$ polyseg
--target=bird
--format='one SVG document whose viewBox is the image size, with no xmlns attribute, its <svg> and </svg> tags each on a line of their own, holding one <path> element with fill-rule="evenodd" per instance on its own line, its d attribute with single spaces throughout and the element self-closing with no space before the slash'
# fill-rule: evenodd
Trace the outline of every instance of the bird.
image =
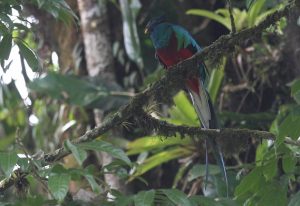
<svg viewBox="0 0 300 206">
<path fill-rule="evenodd" d="M 155 56 L 165 69 L 169 70 L 175 65 L 182 61 L 191 57 L 202 50 L 202 49 L 196 41 L 186 29 L 179 25 L 167 22 L 165 16 L 160 16 L 150 20 L 145 28 L 144 33 L 150 35 L 150 38 L 155 49 Z M 212 102 L 206 87 L 209 79 L 208 71 L 204 62 L 202 62 L 197 65 L 200 71 L 198 76 L 193 76 L 188 78 L 185 83 L 186 88 L 191 98 L 194 107 L 203 129 L 218 129 L 220 128 Z M 208 169 L 208 152 L 207 145 L 211 147 L 216 160 L 219 166 L 227 188 L 227 197 L 228 195 L 228 180 L 223 155 L 221 150 L 215 139 L 211 138 L 206 138 L 205 141 L 206 155 L 205 159 L 206 165 L 206 175 L 205 188 L 208 181 L 209 172 Z"/>
</svg>

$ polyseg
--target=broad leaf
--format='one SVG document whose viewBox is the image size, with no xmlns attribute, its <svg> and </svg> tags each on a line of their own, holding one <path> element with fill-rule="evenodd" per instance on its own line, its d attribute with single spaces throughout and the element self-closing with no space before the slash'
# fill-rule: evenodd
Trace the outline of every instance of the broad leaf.
<svg viewBox="0 0 300 206">
<path fill-rule="evenodd" d="M 9 57 L 11 51 L 12 43 L 12 38 L 11 34 L 8 34 L 4 35 L 0 43 L 0 60 L 4 60 L 3 59 L 7 60 Z"/>
<path fill-rule="evenodd" d="M 38 69 L 39 63 L 37 56 L 34 51 L 29 48 L 26 44 L 25 42 L 21 41 L 16 41 L 17 44 L 19 48 L 21 54 L 25 59 L 28 64 L 33 71 L 36 71 Z"/>
<path fill-rule="evenodd" d="M 49 189 L 56 200 L 62 201 L 65 197 L 68 191 L 69 186 L 70 176 L 67 174 L 53 174 L 55 175 L 51 175 L 48 180 L 48 185 Z"/>
<path fill-rule="evenodd" d="M 229 30 L 231 30 L 231 24 L 228 18 L 224 18 L 224 17 L 213 12 L 207 10 L 197 9 L 192 9 L 185 12 L 189 15 L 196 15 L 205 17 L 213 20 L 216 21 L 224 26 Z"/>
<path fill-rule="evenodd" d="M 135 195 L 134 196 L 134 202 L 135 206 L 151 206 L 153 205 L 155 192 L 154 190 L 151 190 L 147 191 L 142 191 Z"/>
<path fill-rule="evenodd" d="M 162 191 L 167 197 L 167 198 L 175 204 L 177 205 L 192 206 L 192 205 L 186 194 L 185 195 L 182 191 L 175 189 L 163 189 L 159 190 Z"/>
<path fill-rule="evenodd" d="M 131 165 L 131 161 L 130 160 L 127 156 L 123 150 L 107 142 L 102 141 L 98 140 L 100 141 L 94 141 L 78 144 L 78 147 L 85 150 L 92 150 L 105 152 L 109 154 L 115 158 L 124 161 L 126 164 Z"/>
<path fill-rule="evenodd" d="M 17 163 L 18 159 L 17 153 L 13 151 L 11 152 L 1 152 L 0 155 L 0 167 L 4 173 L 6 177 L 9 177 Z"/>
<path fill-rule="evenodd" d="M 300 191 L 299 191 L 294 195 L 293 195 L 288 205 L 289 206 L 299 206 L 300 200 Z"/>
<path fill-rule="evenodd" d="M 70 140 L 66 140 L 68 141 L 65 141 L 65 147 L 72 152 L 72 153 L 77 161 L 79 165 L 82 165 L 83 161 L 87 158 L 87 152 L 77 147 L 77 145 L 72 144 Z"/>
</svg>

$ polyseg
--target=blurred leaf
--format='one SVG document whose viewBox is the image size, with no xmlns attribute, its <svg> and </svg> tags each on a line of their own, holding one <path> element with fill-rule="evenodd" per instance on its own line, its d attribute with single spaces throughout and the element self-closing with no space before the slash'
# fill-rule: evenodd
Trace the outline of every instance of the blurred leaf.
<svg viewBox="0 0 300 206">
<path fill-rule="evenodd" d="M 197 9 L 191 9 L 186 12 L 186 14 L 191 15 L 195 15 L 205 17 L 213 20 L 216 21 L 224 26 L 229 30 L 231 30 L 231 24 L 229 20 L 230 19 L 224 18 L 224 17 L 213 12 L 207 10 Z"/>
<path fill-rule="evenodd" d="M 155 192 L 154 190 L 150 190 L 146 191 L 142 191 L 135 195 L 134 196 L 134 202 L 135 206 L 151 206 L 153 205 Z"/>
<path fill-rule="evenodd" d="M 250 9 L 253 4 L 256 0 L 246 0 L 246 5 L 247 9 Z"/>
<path fill-rule="evenodd" d="M 11 151 L 13 152 L 1 152 L 0 155 L 0 167 L 4 173 L 6 177 L 9 177 L 17 163 L 18 159 L 18 157 L 15 151 Z"/>
<path fill-rule="evenodd" d="M 272 205 L 276 202 L 276 206 L 286 206 L 287 204 L 287 187 L 283 186 L 280 182 L 274 181 L 267 184 L 262 185 L 262 186 L 258 192 L 258 194 L 260 197 L 259 201 L 254 205 Z"/>
<path fill-rule="evenodd" d="M 192 205 L 188 198 L 186 194 L 185 195 L 182 191 L 175 189 L 160 189 L 159 191 L 163 192 L 167 197 L 167 198 L 175 204 L 177 205 L 192 206 Z"/>
<path fill-rule="evenodd" d="M 91 174 L 84 174 L 84 176 L 87 180 L 92 188 L 93 192 L 98 193 L 102 190 L 101 189 L 97 182 L 96 181 L 93 175 Z"/>
<path fill-rule="evenodd" d="M 29 48 L 26 44 L 25 42 L 21 41 L 16 41 L 17 46 L 18 45 L 20 52 L 20 53 L 25 59 L 28 64 L 33 71 L 36 71 L 38 69 L 39 63 L 37 56 L 34 51 Z"/>
<path fill-rule="evenodd" d="M 3 59 L 7 60 L 9 57 L 11 51 L 12 43 L 12 38 L 11 34 L 5 34 L 2 39 L 0 43 L 0 60 L 4 60 Z"/>
<path fill-rule="evenodd" d="M 206 172 L 206 166 L 202 164 L 195 164 L 189 172 L 188 175 L 188 181 L 192 181 L 197 178 L 205 176 Z M 209 175 L 215 175 L 220 173 L 220 169 L 219 166 L 215 165 L 208 165 L 209 169 Z"/>
<path fill-rule="evenodd" d="M 139 37 L 137 30 L 136 20 L 138 13 L 141 8 L 141 4 L 139 0 L 119 0 L 122 14 L 123 26 L 124 45 L 125 45 L 126 52 L 129 58 L 133 61 L 138 65 L 139 69 L 143 69 L 144 65 L 143 64 L 143 60 L 141 54 L 141 49 Z"/>
<path fill-rule="evenodd" d="M 77 161 L 79 165 L 82 165 L 83 161 L 87 158 L 87 152 L 77 147 L 77 145 L 72 144 L 70 140 L 69 139 L 65 141 L 65 147 L 72 152 L 72 153 Z"/>
<path fill-rule="evenodd" d="M 62 201 L 65 197 L 68 191 L 69 186 L 70 176 L 67 174 L 54 174 L 56 175 L 51 175 L 48 180 L 48 185 L 49 189 L 53 195 L 56 200 Z"/>
<path fill-rule="evenodd" d="M 263 140 L 261 144 L 259 145 L 258 146 L 256 150 L 256 157 L 255 161 L 257 166 L 261 166 L 263 162 L 264 157 L 266 153 L 268 150 L 268 145 L 267 140 Z"/>
<path fill-rule="evenodd" d="M 181 91 L 173 98 L 175 106 L 170 109 L 169 112 L 172 118 L 172 119 L 179 120 L 180 123 L 192 126 L 199 126 L 200 122 L 199 124 L 198 118 L 193 106 L 188 99 L 183 91 Z"/>
<path fill-rule="evenodd" d="M 83 106 L 90 108 L 96 108 L 100 107 L 106 111 L 119 106 L 123 105 L 128 99 L 128 97 L 121 94 L 114 94 L 121 89 L 116 83 L 107 81 L 99 78 L 94 81 L 81 79 L 75 76 L 69 75 L 62 75 L 57 73 L 49 72 L 46 77 L 40 78 L 35 80 L 29 84 L 29 88 L 34 91 L 40 93 L 49 95 L 53 98 L 64 100 L 72 104 Z"/>
<path fill-rule="evenodd" d="M 296 167 L 297 160 L 296 159 L 293 155 L 292 153 L 288 154 L 285 154 L 282 160 L 282 165 L 283 169 L 286 174 L 290 174 L 293 173 Z"/>
<path fill-rule="evenodd" d="M 267 181 L 273 179 L 277 174 L 277 160 L 275 156 L 274 155 L 271 159 L 267 160 L 266 161 L 264 165 L 263 166 L 263 174 L 265 177 Z"/>
<path fill-rule="evenodd" d="M 188 138 L 183 138 L 178 136 L 174 137 L 165 138 L 158 136 L 148 136 L 150 137 L 145 137 L 139 138 L 127 144 L 127 154 L 130 155 L 138 154 L 143 152 L 148 151 L 155 149 L 162 148 L 169 146 L 176 145 L 186 145 L 190 143 L 192 139 Z"/>
<path fill-rule="evenodd" d="M 267 0 L 256 0 L 252 5 L 248 12 L 248 26 L 250 27 L 254 26 L 256 22 L 255 21 L 256 19 L 262 11 L 263 7 L 264 8 L 266 1 Z"/>
<path fill-rule="evenodd" d="M 300 191 L 297 192 L 297 193 L 292 196 L 289 202 L 288 206 L 299 206 L 300 200 Z"/>
<path fill-rule="evenodd" d="M 96 141 L 94 141 L 83 143 L 78 144 L 78 147 L 85 150 L 90 150 L 101 151 L 105 152 L 109 154 L 115 158 L 119 159 L 125 162 L 126 164 L 131 165 L 131 161 L 130 160 L 127 156 L 123 150 L 107 142 L 106 142 L 98 140 Z"/>
<path fill-rule="evenodd" d="M 296 79 L 298 80 L 294 80 L 291 84 L 291 94 L 292 96 L 299 105 L 300 103 L 300 79 Z"/>
<path fill-rule="evenodd" d="M 279 137 L 290 137 L 296 140 L 299 138 L 300 134 L 300 129 L 299 124 L 300 120 L 300 116 L 294 117 L 292 115 L 288 115 L 284 120 L 279 126 Z"/>
<path fill-rule="evenodd" d="M 250 173 L 244 177 L 240 183 L 236 188 L 235 190 L 235 194 L 237 197 L 238 198 L 243 196 L 248 193 L 250 193 L 250 194 L 257 191 L 261 186 L 265 184 L 265 181 L 263 176 L 262 169 L 261 167 L 255 167 Z"/>
<path fill-rule="evenodd" d="M 219 67 L 214 69 L 213 69 L 210 75 L 210 77 L 208 87 L 208 91 L 210 95 L 213 104 L 214 102 L 215 104 L 216 99 L 220 89 L 224 76 L 224 70 L 226 63 L 226 59 L 227 58 L 223 57 L 223 60 L 221 64 L 217 66 Z"/>
<path fill-rule="evenodd" d="M 138 176 L 139 176 L 145 173 L 151 169 L 157 166 L 169 161 L 177 158 L 186 156 L 190 154 L 191 154 L 192 151 L 182 148 L 173 148 L 175 149 L 171 149 L 161 152 L 160 152 L 148 158 L 141 164 L 137 166 L 136 171 L 133 175 L 131 179 L 130 177 L 131 180 Z"/>
</svg>

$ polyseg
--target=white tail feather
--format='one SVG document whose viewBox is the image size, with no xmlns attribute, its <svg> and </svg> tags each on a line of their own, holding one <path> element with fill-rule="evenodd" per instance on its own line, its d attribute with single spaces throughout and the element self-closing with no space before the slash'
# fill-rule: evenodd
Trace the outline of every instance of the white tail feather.
<svg viewBox="0 0 300 206">
<path fill-rule="evenodd" d="M 202 124 L 203 128 L 207 128 L 206 129 L 210 128 L 210 123 L 212 116 L 210 109 L 210 106 L 208 100 L 209 97 L 208 97 L 202 82 L 203 81 L 199 80 L 199 94 L 194 91 L 190 89 L 189 88 L 189 93 L 191 97 L 193 104 L 196 110 L 198 116 Z"/>
</svg>

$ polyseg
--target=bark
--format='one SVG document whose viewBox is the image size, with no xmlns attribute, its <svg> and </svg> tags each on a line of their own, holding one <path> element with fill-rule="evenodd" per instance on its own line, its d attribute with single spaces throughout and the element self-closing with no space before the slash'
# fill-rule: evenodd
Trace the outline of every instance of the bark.
<svg viewBox="0 0 300 206">
<path fill-rule="evenodd" d="M 115 79 L 113 63 L 113 59 L 111 43 L 109 36 L 110 32 L 108 18 L 107 9 L 105 0 L 78 0 L 78 5 L 80 14 L 81 22 L 81 26 L 83 37 L 84 44 L 85 48 L 85 54 L 87 65 L 88 74 L 93 77 L 100 76 L 104 79 L 114 81 Z"/>
<path fill-rule="evenodd" d="M 116 81 L 114 70 L 114 66 L 111 42 L 109 37 L 110 31 L 108 19 L 107 6 L 105 0 L 77 0 L 80 14 L 81 22 L 81 26 L 85 51 L 85 56 L 88 75 L 92 77 L 100 77 L 108 81 Z M 124 187 L 117 176 L 113 174 L 106 174 L 104 177 L 106 182 L 113 189 L 117 189 L 122 191 Z M 95 109 L 94 112 L 95 121 L 97 126 L 102 125 L 103 120 L 104 116 L 104 111 L 100 109 Z M 112 162 L 113 158 L 109 155 L 105 153 L 98 153 L 97 155 L 104 166 Z"/>
</svg>

